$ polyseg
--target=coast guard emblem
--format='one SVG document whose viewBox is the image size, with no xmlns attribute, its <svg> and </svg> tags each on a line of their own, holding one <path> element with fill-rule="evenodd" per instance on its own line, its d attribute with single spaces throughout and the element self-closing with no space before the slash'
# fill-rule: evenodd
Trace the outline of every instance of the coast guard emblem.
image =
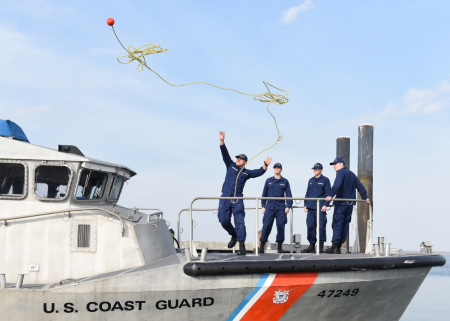
<svg viewBox="0 0 450 321">
<path fill-rule="evenodd" d="M 273 297 L 273 302 L 277 304 L 281 303 L 285 303 L 288 299 L 289 291 L 291 290 L 287 290 L 285 291 L 275 291 L 274 298 Z"/>
</svg>

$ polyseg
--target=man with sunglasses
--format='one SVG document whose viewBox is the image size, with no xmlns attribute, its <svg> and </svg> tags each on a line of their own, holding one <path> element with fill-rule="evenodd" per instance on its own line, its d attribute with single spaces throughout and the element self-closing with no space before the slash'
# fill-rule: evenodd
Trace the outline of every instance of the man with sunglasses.
<svg viewBox="0 0 450 321">
<path fill-rule="evenodd" d="M 356 189 L 360 194 L 362 199 L 366 200 L 366 204 L 370 204 L 370 200 L 368 199 L 366 190 L 355 174 L 345 167 L 345 161 L 341 158 L 335 158 L 333 162 L 330 163 L 334 168 L 336 172 L 336 178 L 329 194 L 327 195 L 326 199 L 329 203 L 335 195 L 336 198 L 347 199 L 356 199 Z M 347 237 L 353 209 L 355 202 L 339 201 L 333 201 L 334 206 L 333 221 L 332 226 L 333 230 L 332 247 L 326 250 L 325 253 L 334 254 L 340 254 L 342 243 L 344 243 Z"/>
<path fill-rule="evenodd" d="M 224 142 L 225 136 L 225 132 L 219 132 L 220 148 L 224 162 L 226 166 L 226 175 L 224 183 L 222 187 L 222 197 L 243 197 L 243 191 L 246 181 L 251 178 L 255 178 L 263 175 L 266 171 L 268 166 L 271 162 L 271 158 L 267 157 L 262 168 L 251 170 L 244 168 L 248 160 L 246 154 L 240 154 L 236 156 L 236 162 L 233 162 L 226 147 Z M 218 214 L 219 221 L 224 229 L 231 235 L 231 239 L 228 244 L 228 248 L 233 248 L 239 241 L 239 250 L 238 255 L 246 255 L 245 240 L 246 240 L 245 215 L 243 200 L 220 200 Z M 235 226 L 231 225 L 231 215 L 234 215 L 234 222 Z"/>
<path fill-rule="evenodd" d="M 316 163 L 313 167 L 314 176 L 309 180 L 306 193 L 305 198 L 324 198 L 330 194 L 331 187 L 330 180 L 326 177 L 322 175 L 323 167 L 321 163 Z M 312 253 L 317 252 L 315 248 L 317 241 L 316 231 L 317 227 L 317 201 L 314 200 L 304 201 L 304 212 L 308 214 L 306 219 L 307 229 L 307 238 L 310 244 L 309 247 L 301 251 L 303 253 Z M 330 202 L 320 201 L 319 205 L 320 217 L 320 232 L 319 249 L 320 253 L 324 253 L 324 243 L 326 240 L 326 225 L 327 221 L 326 210 Z"/>
<path fill-rule="evenodd" d="M 259 253 L 264 253 L 265 244 L 272 229 L 274 220 L 276 219 L 277 232 L 276 241 L 278 244 L 278 253 L 283 253 L 282 247 L 285 237 L 285 226 L 287 222 L 287 214 L 292 206 L 293 202 L 292 200 L 261 200 L 263 219 L 263 226 L 260 241 Z M 280 163 L 275 163 L 273 167 L 274 176 L 267 179 L 263 191 L 262 197 L 292 197 L 289 181 L 285 178 L 281 176 L 282 166 Z"/>
</svg>

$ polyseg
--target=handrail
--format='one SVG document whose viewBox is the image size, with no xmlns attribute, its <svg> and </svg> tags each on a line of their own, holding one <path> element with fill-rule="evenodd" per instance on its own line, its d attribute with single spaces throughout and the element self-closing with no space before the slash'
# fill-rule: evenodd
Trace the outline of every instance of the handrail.
<svg viewBox="0 0 450 321">
<path fill-rule="evenodd" d="M 163 216 L 163 212 L 160 209 L 156 208 L 139 208 L 135 207 L 132 209 L 135 214 L 136 211 L 145 210 L 151 210 L 158 211 L 149 215 L 151 216 L 156 215 L 158 215 L 162 220 Z"/>
<path fill-rule="evenodd" d="M 258 234 L 259 212 L 259 200 L 290 200 L 317 201 L 317 224 L 316 228 L 317 240 L 320 240 L 320 201 L 326 201 L 325 198 L 286 197 L 195 197 L 191 202 L 189 208 L 189 219 L 190 235 L 189 239 L 190 249 L 194 248 L 193 247 L 193 232 L 192 207 L 194 202 L 198 200 L 255 200 L 256 204 L 255 209 L 256 209 L 255 222 L 256 233 L 255 234 L 255 246 L 256 244 L 255 255 L 257 256 L 259 255 L 258 242 Z M 372 208 L 372 204 L 369 204 L 369 215 L 370 237 L 370 241 L 369 245 L 373 243 L 373 225 Z M 332 201 L 360 202 L 365 202 L 365 200 L 357 199 L 343 199 L 333 198 Z M 319 255 L 320 253 L 320 246 L 316 246 L 316 254 Z M 367 253 L 373 253 L 372 249 Z M 291 216 L 292 218 L 292 211 Z M 292 220 L 291 223 L 292 226 Z"/>
<path fill-rule="evenodd" d="M 178 214 L 177 219 L 177 230 L 178 240 L 180 240 L 182 231 L 181 233 L 180 231 L 181 221 L 180 222 L 181 214 L 184 212 L 188 212 L 189 210 L 189 208 L 184 208 L 186 209 L 182 209 Z M 213 211 L 218 211 L 218 208 L 204 208 L 200 209 L 192 209 L 192 211 L 210 211 L 215 212 Z M 256 208 L 254 207 L 245 207 L 244 210 L 253 210 Z"/>
<path fill-rule="evenodd" d="M 181 210 L 178 214 L 177 219 L 177 238 L 180 242 L 181 238 L 181 214 L 184 212 L 188 212 L 190 208 L 186 208 Z M 218 211 L 218 208 L 201 208 L 197 209 L 192 209 L 192 211 L 210 211 L 215 212 L 213 211 Z M 290 243 L 291 247 L 291 254 L 292 252 L 293 243 L 292 245 L 293 234 L 293 223 L 291 225 L 291 229 L 290 233 L 291 241 Z M 291 212 L 295 209 L 304 208 L 304 206 L 292 206 L 291 208 Z M 245 207 L 244 210 L 254 210 L 257 208 L 253 207 Z M 291 222 L 293 222 L 293 217 L 293 213 L 291 213 Z M 334 205 L 329 206 L 333 208 Z"/>
<path fill-rule="evenodd" d="M 108 214 L 114 216 L 120 220 L 121 222 L 122 230 L 122 234 L 123 236 L 124 227 L 124 223 L 121 217 L 118 215 L 114 213 L 101 208 L 81 208 L 79 209 L 72 209 L 53 211 L 46 212 L 33 214 L 26 215 L 13 217 L 4 218 L 0 218 L 0 221 L 5 221 L 5 227 L 8 220 L 9 221 L 27 218 L 34 217 L 63 213 L 68 212 L 70 216 L 70 212 L 92 211 L 98 210 Z"/>
<path fill-rule="evenodd" d="M 158 219 L 162 219 L 163 217 L 163 212 L 159 211 L 161 212 L 158 212 L 152 213 L 148 215 L 147 220 L 149 222 L 151 217 L 154 216 L 158 217 L 156 218 Z"/>
</svg>

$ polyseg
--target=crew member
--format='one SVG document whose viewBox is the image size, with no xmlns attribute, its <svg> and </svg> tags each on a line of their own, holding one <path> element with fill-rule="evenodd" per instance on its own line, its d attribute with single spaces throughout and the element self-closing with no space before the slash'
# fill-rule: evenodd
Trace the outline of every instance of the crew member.
<svg viewBox="0 0 450 321">
<path fill-rule="evenodd" d="M 226 166 L 226 175 L 224 183 L 222 187 L 222 197 L 243 197 L 243 191 L 246 181 L 251 178 L 255 178 L 263 175 L 266 171 L 268 166 L 271 162 L 271 158 L 267 157 L 262 167 L 254 170 L 249 170 L 244 167 L 248 160 L 245 154 L 236 155 L 236 162 L 233 162 L 226 147 L 224 142 L 225 136 L 225 132 L 219 132 L 220 146 L 223 159 Z M 244 205 L 243 200 L 220 200 L 219 204 L 218 217 L 223 228 L 231 235 L 231 239 L 228 244 L 228 248 L 232 248 L 236 245 L 236 241 L 239 241 L 239 250 L 238 255 L 246 255 L 245 242 L 246 238 L 245 217 Z M 231 217 L 232 213 L 234 217 L 234 227 L 231 223 Z M 238 177 L 237 184 L 235 183 Z"/>
<path fill-rule="evenodd" d="M 312 167 L 314 175 L 309 181 L 305 198 L 324 198 L 331 194 L 331 185 L 329 179 L 322 175 L 323 167 L 321 163 L 317 163 Z M 316 232 L 317 226 L 317 201 L 313 200 L 309 200 L 304 202 L 304 212 L 307 213 L 306 221 L 307 227 L 307 238 L 310 244 L 309 247 L 301 251 L 303 253 L 312 253 L 316 252 L 315 246 L 317 242 Z M 326 210 L 330 202 L 320 201 L 319 205 L 320 213 L 320 232 L 319 249 L 320 253 L 324 253 L 324 243 L 326 240 L 326 225 L 327 221 Z"/>
<path fill-rule="evenodd" d="M 357 189 L 362 199 L 366 200 L 366 204 L 370 204 L 370 200 L 368 199 L 366 190 L 354 173 L 345 167 L 345 161 L 341 158 L 335 158 L 333 162 L 330 163 L 334 168 L 337 173 L 336 178 L 329 194 L 326 199 L 329 203 L 333 197 L 344 199 L 356 199 L 356 189 Z M 334 207 L 332 229 L 333 227 L 332 247 L 326 250 L 325 253 L 336 254 L 340 254 L 342 243 L 344 243 L 347 237 L 353 209 L 355 202 L 339 201 L 333 201 Z"/>
<path fill-rule="evenodd" d="M 287 222 L 287 214 L 292 206 L 293 202 L 292 200 L 261 200 L 262 212 L 264 215 L 262 232 L 260 240 L 260 245 L 259 252 L 264 254 L 264 248 L 272 229 L 274 220 L 276 218 L 277 233 L 276 237 L 276 241 L 278 244 L 278 253 L 283 253 L 282 248 L 282 244 L 285 239 L 285 226 Z M 281 176 L 282 166 L 280 163 L 275 163 L 273 167 L 274 175 L 273 177 L 267 179 L 264 187 L 262 197 L 292 197 L 289 182 L 287 179 Z"/>
</svg>

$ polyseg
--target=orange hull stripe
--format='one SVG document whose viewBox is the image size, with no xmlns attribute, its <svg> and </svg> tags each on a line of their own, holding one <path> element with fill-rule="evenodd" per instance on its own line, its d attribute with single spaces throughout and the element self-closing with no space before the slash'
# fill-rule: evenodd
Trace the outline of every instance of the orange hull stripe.
<svg viewBox="0 0 450 321">
<path fill-rule="evenodd" d="M 319 273 L 278 273 L 270 286 L 252 307 L 247 312 L 242 318 L 241 320 L 245 321 L 268 320 L 272 321 L 279 320 L 290 307 L 308 290 L 315 281 Z M 275 303 L 274 300 L 276 291 L 289 291 L 287 301 L 283 303 Z"/>
</svg>

